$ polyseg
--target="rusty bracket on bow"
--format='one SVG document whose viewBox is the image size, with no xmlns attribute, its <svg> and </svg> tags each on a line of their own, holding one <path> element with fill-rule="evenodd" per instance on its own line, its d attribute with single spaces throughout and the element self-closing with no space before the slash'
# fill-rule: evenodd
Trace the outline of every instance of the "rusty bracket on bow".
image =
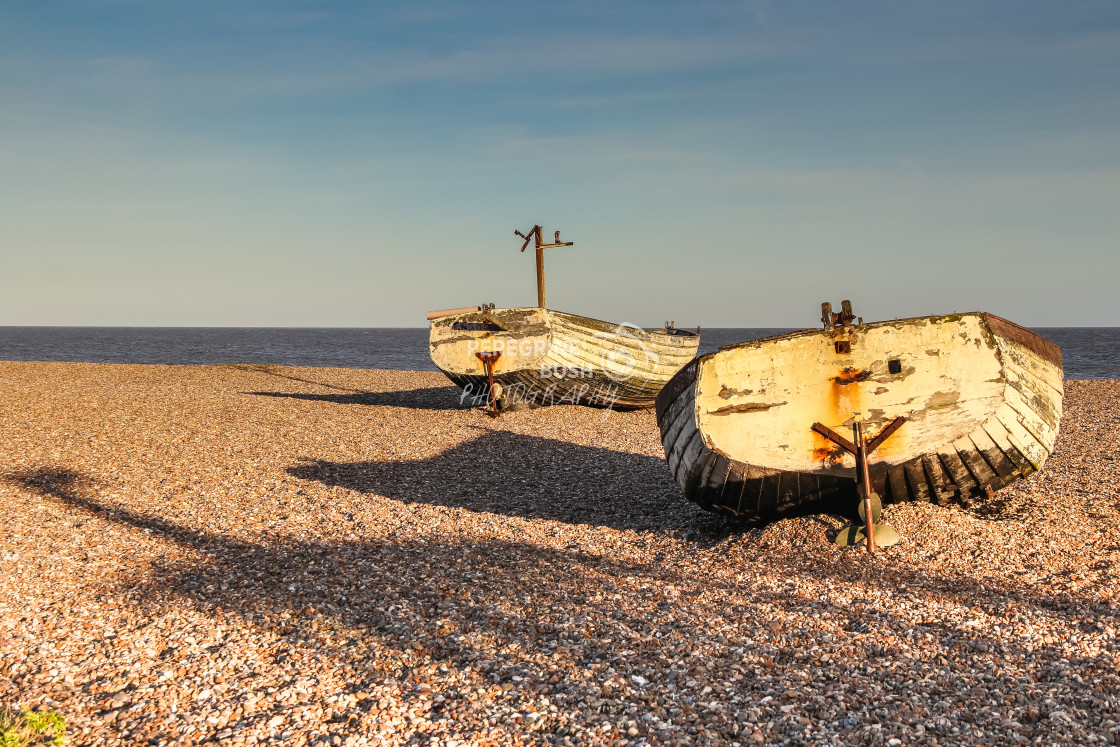
<svg viewBox="0 0 1120 747">
<path fill-rule="evenodd" d="M 492 417 L 496 417 L 500 414 L 498 408 L 497 397 L 495 392 L 494 369 L 494 365 L 501 356 L 501 352 L 479 352 L 474 354 L 482 362 L 487 375 L 489 386 L 488 392 L 491 409 L 489 413 Z"/>
<path fill-rule="evenodd" d="M 831 302 L 826 302 L 822 303 L 822 322 L 826 331 L 830 331 L 839 326 L 847 330 L 855 323 L 859 325 L 863 323 L 862 317 L 855 316 L 852 309 L 852 305 L 850 300 L 843 300 L 841 304 L 841 312 L 833 312 Z"/>
<path fill-rule="evenodd" d="M 812 430 L 823 436 L 853 455 L 858 455 L 859 447 L 855 444 L 821 423 L 813 423 Z M 875 436 L 867 440 L 864 446 L 865 453 L 870 454 L 892 434 L 908 420 L 904 415 L 896 418 L 886 426 Z"/>
</svg>

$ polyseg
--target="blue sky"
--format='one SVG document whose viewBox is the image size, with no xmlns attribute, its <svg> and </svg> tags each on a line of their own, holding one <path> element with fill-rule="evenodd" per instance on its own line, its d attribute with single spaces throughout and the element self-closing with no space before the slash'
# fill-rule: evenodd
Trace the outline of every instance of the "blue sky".
<svg viewBox="0 0 1120 747">
<path fill-rule="evenodd" d="M 1028 325 L 1119 325 L 1120 231 L 1120 5 L 1114 2 L 563 2 L 45 2 L 0 4 L 0 258 L 3 264 L 0 324 L 422 326 L 426 310 L 492 301 L 503 307 L 536 303 L 532 261 L 512 232 L 539 223 L 577 244 L 548 254 L 549 306 L 616 321 L 714 326 L 814 326 L 822 300 L 850 299 L 867 320 L 983 308 Z"/>
</svg>

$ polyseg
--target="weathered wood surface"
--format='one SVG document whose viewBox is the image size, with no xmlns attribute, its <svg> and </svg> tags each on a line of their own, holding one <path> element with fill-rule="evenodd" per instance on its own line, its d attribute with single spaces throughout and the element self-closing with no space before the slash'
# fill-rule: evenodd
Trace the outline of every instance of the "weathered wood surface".
<svg viewBox="0 0 1120 747">
<path fill-rule="evenodd" d="M 663 386 L 679 369 L 694 358 L 700 340 L 697 333 L 650 331 L 535 307 L 479 311 L 434 319 L 430 327 L 430 352 L 434 364 L 457 385 L 473 395 L 485 394 L 488 386 L 485 370 L 476 352 L 502 352 L 494 366 L 494 380 L 502 386 L 504 405 L 578 404 L 629 409 L 651 406 Z"/>
<path fill-rule="evenodd" d="M 942 503 L 982 497 L 1041 468 L 1056 442 L 1062 406 L 1062 368 L 1059 348 L 1028 330 L 993 315 L 976 313 L 892 321 L 830 330 L 809 330 L 727 347 L 698 359 L 681 370 L 665 387 L 657 401 L 658 422 L 669 467 L 688 498 L 709 509 L 741 517 L 774 518 L 785 514 L 821 511 L 850 514 L 856 506 L 854 458 L 810 428 L 817 421 L 844 435 L 858 419 L 871 435 L 901 415 L 908 421 L 876 449 L 871 467 L 871 483 L 886 503 L 916 500 Z M 850 343 L 850 352 L 841 353 L 837 341 Z M 890 373 L 890 361 L 897 361 L 898 373 Z"/>
</svg>

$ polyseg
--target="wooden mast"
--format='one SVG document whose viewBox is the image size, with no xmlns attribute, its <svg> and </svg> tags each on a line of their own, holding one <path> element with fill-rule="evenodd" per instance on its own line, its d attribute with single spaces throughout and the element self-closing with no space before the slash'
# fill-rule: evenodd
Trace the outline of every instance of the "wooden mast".
<svg viewBox="0 0 1120 747">
<path fill-rule="evenodd" d="M 536 238 L 536 246 L 535 250 L 536 258 L 536 271 L 538 306 L 540 308 L 546 308 L 546 297 L 544 267 L 544 248 L 541 244 L 540 237 L 540 228 L 538 227 L 535 234 Z"/>
<path fill-rule="evenodd" d="M 539 224 L 534 226 L 526 235 L 515 229 L 514 234 L 526 240 L 520 250 L 525 251 L 531 239 L 535 240 L 536 258 L 536 269 L 538 308 L 546 309 L 546 299 L 544 269 L 544 249 L 562 246 L 571 246 L 575 242 L 560 242 L 559 230 L 554 233 L 554 243 L 548 244 L 542 243 L 542 228 Z"/>
</svg>

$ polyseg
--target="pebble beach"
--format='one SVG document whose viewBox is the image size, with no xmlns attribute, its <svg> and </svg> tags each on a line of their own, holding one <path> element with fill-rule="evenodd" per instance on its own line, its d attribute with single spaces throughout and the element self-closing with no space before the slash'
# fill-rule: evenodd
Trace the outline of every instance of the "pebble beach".
<svg viewBox="0 0 1120 747">
<path fill-rule="evenodd" d="M 735 528 L 685 502 L 664 461 L 653 414 L 560 406 L 490 418 L 435 373 L 239 365 L 171 366 L 7 362 L 0 372 L 0 705 L 59 711 L 71 745 L 331 745 L 696 744 L 977 745 L 1120 744 L 1120 380 L 1068 381 L 1059 446 L 1042 471 L 995 494 L 994 501 L 970 506 L 896 505 L 883 512 L 903 541 L 875 555 L 831 544 L 843 522 L 823 515 L 789 519 L 761 528 Z"/>
</svg>

